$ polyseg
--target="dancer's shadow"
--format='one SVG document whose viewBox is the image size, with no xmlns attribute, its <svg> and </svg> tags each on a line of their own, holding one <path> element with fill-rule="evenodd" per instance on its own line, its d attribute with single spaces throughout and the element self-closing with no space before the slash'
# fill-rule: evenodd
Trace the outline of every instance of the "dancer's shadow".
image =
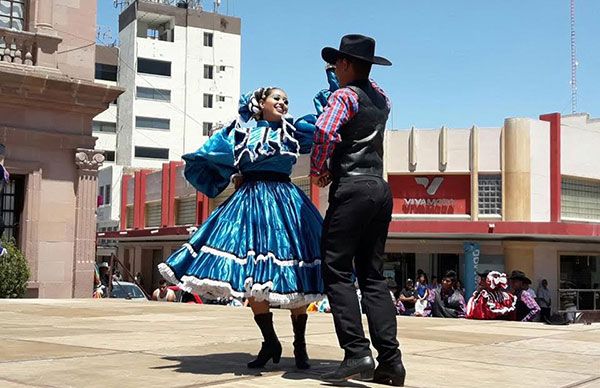
<svg viewBox="0 0 600 388">
<path fill-rule="evenodd" d="M 179 364 L 156 367 L 152 369 L 171 369 L 179 373 L 188 373 L 202 375 L 211 375 L 232 374 L 235 376 L 261 376 L 266 373 L 283 371 L 282 377 L 286 379 L 295 380 L 302 380 L 307 379 L 316 381 L 320 381 L 320 375 L 325 372 L 332 370 L 339 365 L 339 361 L 334 360 L 310 359 L 311 368 L 305 371 L 296 369 L 294 363 L 294 359 L 290 357 L 282 357 L 280 363 L 275 365 L 270 362 L 262 369 L 250 369 L 246 367 L 246 363 L 254 357 L 248 353 L 220 353 L 214 354 L 187 356 L 167 356 L 161 357 L 165 360 L 178 362 Z M 358 383 L 348 382 L 339 386 L 362 388 L 368 386 Z M 325 386 L 333 386 L 326 383 L 321 383 Z"/>
</svg>

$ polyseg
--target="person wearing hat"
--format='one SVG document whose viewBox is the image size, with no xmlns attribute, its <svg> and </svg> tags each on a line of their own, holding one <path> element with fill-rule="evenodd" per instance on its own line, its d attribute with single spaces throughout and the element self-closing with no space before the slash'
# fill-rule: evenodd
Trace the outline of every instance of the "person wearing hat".
<svg viewBox="0 0 600 388">
<path fill-rule="evenodd" d="M 533 320 L 537 316 L 540 311 L 540 307 L 535 300 L 526 290 L 527 284 L 531 284 L 531 280 L 526 276 L 524 272 L 517 270 L 513 270 L 509 278 L 513 294 L 517 297 L 515 318 L 519 321 L 528 322 Z"/>
<path fill-rule="evenodd" d="M 323 278 L 330 303 L 339 342 L 345 353 L 344 360 L 336 370 L 321 376 L 325 382 L 340 383 L 353 377 L 369 380 L 372 375 L 375 382 L 403 386 L 406 374 L 396 337 L 397 329 L 395 310 L 390 298 L 387 284 L 382 272 L 384 248 L 392 211 L 392 197 L 388 184 L 383 178 L 383 140 L 386 123 L 390 110 L 390 102 L 386 95 L 369 77 L 372 65 L 392 65 L 389 60 L 375 55 L 375 39 L 361 35 L 353 34 L 342 37 L 339 49 L 325 47 L 320 54 L 327 64 L 335 65 L 335 71 L 340 87 L 330 95 L 327 106 L 317 120 L 311 162 L 311 182 L 322 188 L 332 183 L 329 194 L 329 205 L 324 222 L 321 244 L 323 263 Z M 353 263 L 364 303 L 371 339 L 378 353 L 379 366 L 375 369 L 369 342 L 365 337 L 361 319 L 360 309 L 352 279 Z"/>
</svg>

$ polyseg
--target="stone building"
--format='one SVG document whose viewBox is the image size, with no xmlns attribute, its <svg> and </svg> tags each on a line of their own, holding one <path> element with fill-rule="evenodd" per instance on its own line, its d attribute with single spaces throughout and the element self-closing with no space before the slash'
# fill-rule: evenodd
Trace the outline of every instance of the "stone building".
<svg viewBox="0 0 600 388">
<path fill-rule="evenodd" d="M 94 83 L 96 20 L 96 0 L 7 0 L 0 3 L 0 143 L 6 144 L 7 152 L 5 166 L 11 174 L 11 180 L 3 195 L 0 210 L 7 226 L 5 233 L 14 237 L 26 256 L 31 270 L 31 278 L 28 284 L 28 296 L 46 298 L 89 297 L 92 290 L 95 250 L 95 219 L 97 184 L 97 170 L 104 160 L 103 151 L 94 151 L 96 139 L 92 136 L 92 118 L 107 108 L 122 92 L 122 88 Z"/>
</svg>

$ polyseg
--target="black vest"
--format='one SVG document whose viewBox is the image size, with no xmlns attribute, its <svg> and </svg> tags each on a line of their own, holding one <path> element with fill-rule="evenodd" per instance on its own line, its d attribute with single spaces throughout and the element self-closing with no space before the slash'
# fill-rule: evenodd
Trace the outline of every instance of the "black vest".
<svg viewBox="0 0 600 388">
<path fill-rule="evenodd" d="M 385 97 L 373 88 L 369 80 L 359 80 L 346 86 L 355 92 L 358 96 L 359 109 L 352 119 L 338 129 L 342 141 L 336 145 L 330 163 L 329 169 L 335 179 L 348 176 L 368 175 L 382 177 L 383 173 L 383 143 L 385 126 L 389 113 Z"/>
<path fill-rule="evenodd" d="M 521 299 L 521 294 L 526 291 L 521 290 L 515 294 L 517 296 L 516 307 L 516 315 L 517 321 L 521 321 L 522 320 L 529 314 L 531 310 Z"/>
</svg>

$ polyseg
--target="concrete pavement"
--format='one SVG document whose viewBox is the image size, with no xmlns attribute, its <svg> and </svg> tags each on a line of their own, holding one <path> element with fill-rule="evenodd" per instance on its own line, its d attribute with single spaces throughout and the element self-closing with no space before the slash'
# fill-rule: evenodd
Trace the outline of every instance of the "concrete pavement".
<svg viewBox="0 0 600 388">
<path fill-rule="evenodd" d="M 284 357 L 278 366 L 269 365 L 263 372 L 248 370 L 245 365 L 259 349 L 261 339 L 249 309 L 119 300 L 0 300 L 0 387 L 326 387 L 318 378 L 321 373 L 334 367 L 341 358 L 330 314 L 310 314 L 307 339 L 313 368 L 307 372 L 296 371 L 293 364 L 292 347 L 293 336 L 287 311 L 274 310 L 277 330 L 284 347 Z M 561 326 L 504 322 L 399 317 L 398 332 L 408 372 L 407 387 L 544 387 L 583 388 L 600 387 L 600 324 Z M 371 383 L 351 382 L 350 387 L 379 387 Z"/>
</svg>

